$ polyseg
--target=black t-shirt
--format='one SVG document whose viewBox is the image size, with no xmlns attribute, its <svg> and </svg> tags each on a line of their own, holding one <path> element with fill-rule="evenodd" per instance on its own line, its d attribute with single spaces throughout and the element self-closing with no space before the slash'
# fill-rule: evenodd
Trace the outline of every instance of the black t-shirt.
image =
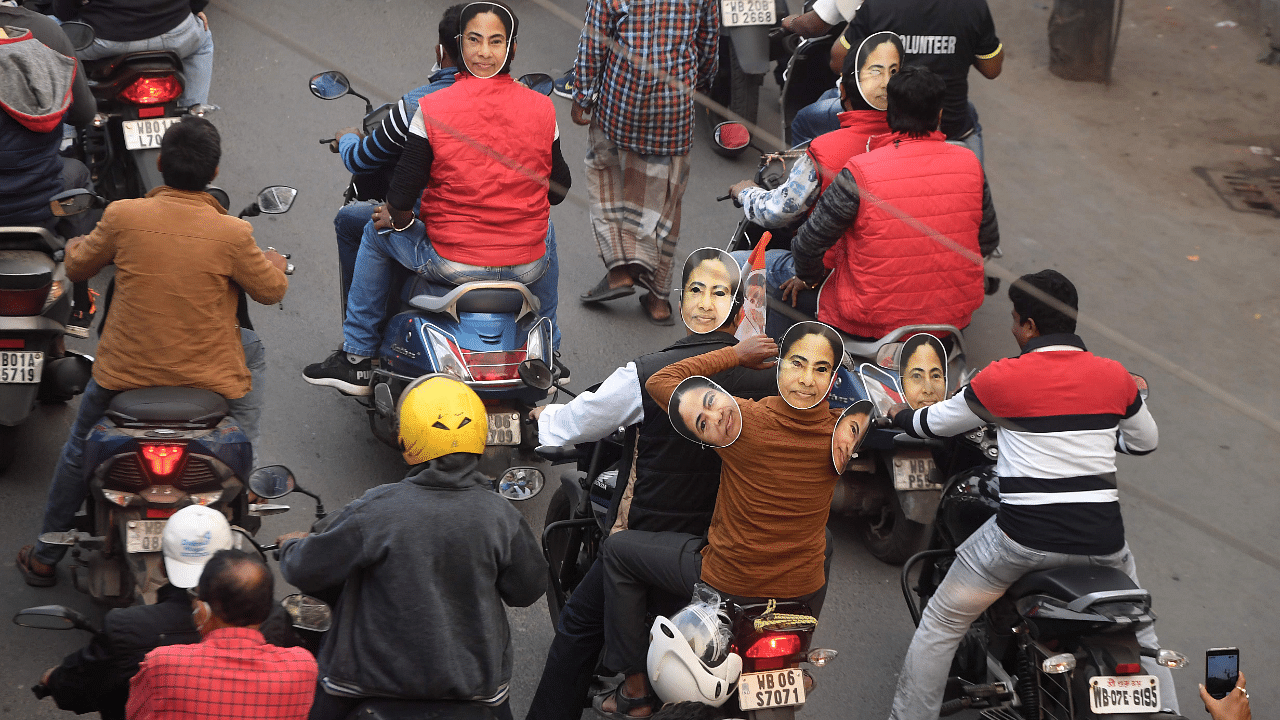
<svg viewBox="0 0 1280 720">
<path fill-rule="evenodd" d="M 957 139 L 968 134 L 974 127 L 968 111 L 968 71 L 976 58 L 993 56 L 1001 47 L 986 0 L 865 0 L 846 29 L 841 41 L 854 53 L 865 38 L 877 32 L 892 31 L 902 36 L 905 52 L 904 64 L 924 65 L 944 79 L 947 87 L 940 129 L 950 138 Z"/>
</svg>

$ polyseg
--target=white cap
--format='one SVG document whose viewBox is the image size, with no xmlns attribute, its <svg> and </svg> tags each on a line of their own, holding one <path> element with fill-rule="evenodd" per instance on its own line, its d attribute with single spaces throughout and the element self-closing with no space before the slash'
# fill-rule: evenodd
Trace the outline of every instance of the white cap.
<svg viewBox="0 0 1280 720">
<path fill-rule="evenodd" d="M 205 506 L 193 505 L 180 510 L 170 517 L 165 526 L 162 537 L 162 546 L 165 569 L 170 583 L 179 588 L 190 588 L 196 586 L 206 563 L 216 551 L 233 548 L 234 538 L 228 522 L 222 513 Z"/>
</svg>

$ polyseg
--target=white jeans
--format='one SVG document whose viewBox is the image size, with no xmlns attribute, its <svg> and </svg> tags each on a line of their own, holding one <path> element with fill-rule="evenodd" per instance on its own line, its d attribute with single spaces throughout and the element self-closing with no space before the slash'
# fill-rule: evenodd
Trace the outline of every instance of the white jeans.
<svg viewBox="0 0 1280 720">
<path fill-rule="evenodd" d="M 958 645 L 972 623 L 1016 581 L 1028 572 L 1072 565 L 1088 565 L 1112 567 L 1122 570 L 1139 586 L 1135 564 L 1127 544 L 1118 552 L 1107 555 L 1075 555 L 1039 551 L 1014 542 L 997 525 L 994 515 L 958 548 L 957 557 L 937 591 L 928 602 L 908 650 L 899 678 L 890 716 L 891 720 L 934 720 L 938 719 L 950 666 Z M 1172 676 L 1168 668 L 1156 665 L 1152 659 L 1143 656 L 1142 661 L 1147 673 L 1158 677 L 1165 709 L 1177 713 L 1178 707 Z M 1149 626 L 1137 633 L 1138 642 L 1145 647 L 1159 648 L 1154 628 Z"/>
<path fill-rule="evenodd" d="M 155 50 L 170 50 L 176 53 L 183 62 L 183 73 L 186 84 L 178 105 L 185 107 L 195 104 L 207 104 L 212 77 L 214 44 L 211 32 L 205 29 L 204 24 L 193 14 L 169 32 L 152 38 L 132 41 L 115 41 L 96 39 L 93 45 L 77 53 L 82 60 L 94 60 L 136 52 Z"/>
</svg>

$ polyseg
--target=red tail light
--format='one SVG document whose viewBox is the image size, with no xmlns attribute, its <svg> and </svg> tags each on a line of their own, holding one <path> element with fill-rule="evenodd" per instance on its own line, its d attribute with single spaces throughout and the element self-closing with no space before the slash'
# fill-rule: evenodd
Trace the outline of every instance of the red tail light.
<svg viewBox="0 0 1280 720">
<path fill-rule="evenodd" d="M 152 474 L 157 477 L 166 477 L 174 473 L 178 467 L 185 454 L 185 444 L 140 443 L 140 451 Z"/>
<path fill-rule="evenodd" d="M 168 518 L 172 516 L 177 512 L 177 508 L 160 508 L 149 507 L 144 508 L 143 517 L 150 519 Z"/>
<path fill-rule="evenodd" d="M 474 380 L 479 381 L 490 381 L 513 380 L 518 378 L 518 365 L 527 358 L 527 352 L 523 350 L 507 352 L 502 351 L 484 352 L 462 350 L 463 357 Z"/>
<path fill-rule="evenodd" d="M 5 338 L 0 340 L 0 349 L 14 349 L 19 350 L 25 348 L 25 340 L 21 338 Z"/>
<path fill-rule="evenodd" d="M 39 288 L 18 290 L 0 290 L 0 316 L 7 316 L 11 317 L 40 315 L 44 311 L 45 302 L 52 288 L 52 283 Z"/>
<path fill-rule="evenodd" d="M 118 94 L 120 98 L 137 105 L 152 105 L 170 102 L 180 96 L 183 90 L 182 84 L 174 75 L 163 76 L 143 76 L 138 78 Z"/>
<path fill-rule="evenodd" d="M 799 653 L 801 648 L 801 639 L 798 635 L 790 634 L 769 634 L 760 638 L 747 649 L 745 656 L 749 658 L 781 658 Z"/>
<path fill-rule="evenodd" d="M 1140 663 L 1124 663 L 1115 665 L 1115 675 L 1136 675 L 1142 672 Z"/>
</svg>

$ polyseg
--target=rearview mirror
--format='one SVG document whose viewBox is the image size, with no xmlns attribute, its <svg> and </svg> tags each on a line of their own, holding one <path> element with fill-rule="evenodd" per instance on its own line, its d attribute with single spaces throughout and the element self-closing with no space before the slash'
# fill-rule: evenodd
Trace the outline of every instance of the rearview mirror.
<svg viewBox="0 0 1280 720">
<path fill-rule="evenodd" d="M 230 207 L 230 202 L 229 195 L 226 191 L 219 187 L 213 185 L 206 187 L 205 192 L 213 197 L 221 206 L 225 210 L 229 211 Z"/>
<path fill-rule="evenodd" d="M 249 477 L 248 482 L 250 489 L 258 496 L 265 499 L 273 499 L 285 496 L 293 491 L 297 487 L 295 478 L 289 469 L 282 465 L 271 465 L 254 470 Z"/>
<path fill-rule="evenodd" d="M 1137 386 L 1140 398 L 1145 402 L 1149 395 L 1149 387 L 1147 382 L 1144 377 L 1135 373 L 1129 373 Z"/>
<path fill-rule="evenodd" d="M 257 203 L 261 212 L 267 214 L 281 214 L 288 211 L 296 198 L 297 189 L 287 186 L 270 186 L 261 190 L 257 197 Z"/>
<path fill-rule="evenodd" d="M 48 605 L 24 609 L 15 614 L 13 621 L 16 625 L 30 628 L 64 630 L 78 628 L 93 632 L 95 629 L 90 622 L 83 614 L 60 605 Z"/>
<path fill-rule="evenodd" d="M 904 343 L 900 342 L 891 342 L 883 345 L 877 350 L 876 359 L 876 365 L 884 368 L 895 369 L 898 367 L 898 357 Z"/>
<path fill-rule="evenodd" d="M 553 384 L 553 378 L 551 370 L 545 362 L 539 359 L 532 359 L 521 362 L 518 368 L 518 374 L 521 380 L 528 386 L 540 390 L 549 390 Z"/>
<path fill-rule="evenodd" d="M 530 73 L 520 77 L 518 81 L 530 89 L 540 94 L 549 96 L 552 92 L 554 88 L 554 81 L 552 77 L 545 73 Z"/>
<path fill-rule="evenodd" d="M 287 512 L 291 509 L 289 505 L 277 504 L 265 504 L 259 503 L 257 504 L 250 504 L 249 509 L 250 515 L 261 517 L 280 514 Z"/>
<path fill-rule="evenodd" d="M 496 488 L 499 494 L 509 500 L 519 501 L 531 499 L 541 491 L 545 483 L 545 477 L 540 469 L 532 467 L 513 467 L 507 469 L 499 479 Z"/>
<path fill-rule="evenodd" d="M 295 628 L 317 632 L 327 632 L 331 626 L 332 618 L 332 611 L 329 605 L 323 601 L 308 595 L 295 593 L 287 596 L 280 603 L 291 618 L 291 623 Z"/>
<path fill-rule="evenodd" d="M 80 21 L 70 21 L 61 24 L 62 30 L 69 40 L 73 49 L 78 52 L 86 49 L 92 45 L 96 38 L 96 34 L 92 26 Z"/>
<path fill-rule="evenodd" d="M 735 122 L 722 122 L 715 127 L 713 137 L 715 143 L 724 150 L 736 151 L 745 149 L 751 143 L 751 133 L 745 125 Z"/>
<path fill-rule="evenodd" d="M 103 199 L 88 190 L 81 188 L 77 188 L 59 193 L 51 198 L 50 209 L 53 215 L 57 217 L 65 217 L 79 214 L 94 208 L 100 208 L 105 206 Z"/>
<path fill-rule="evenodd" d="M 326 71 L 313 76 L 309 82 L 310 92 L 319 99 L 331 100 L 343 97 L 351 91 L 351 86 L 349 81 L 343 73 L 336 71 Z"/>
</svg>

